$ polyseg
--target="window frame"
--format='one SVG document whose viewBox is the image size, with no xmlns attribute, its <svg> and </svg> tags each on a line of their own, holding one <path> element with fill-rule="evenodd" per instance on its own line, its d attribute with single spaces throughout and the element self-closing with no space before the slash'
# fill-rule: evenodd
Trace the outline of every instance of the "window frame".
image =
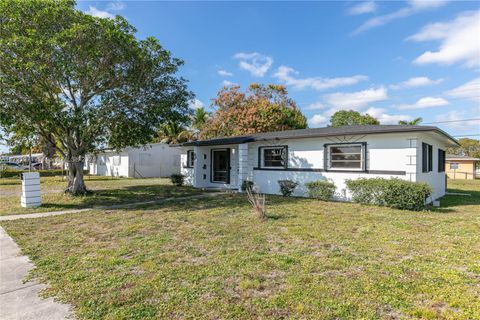
<svg viewBox="0 0 480 320">
<path fill-rule="evenodd" d="M 193 168 L 195 163 L 196 157 L 195 151 L 193 150 L 187 150 L 187 157 L 186 168 Z"/>
<path fill-rule="evenodd" d="M 433 146 L 427 143 L 423 142 L 422 143 L 422 173 L 428 173 L 433 171 Z"/>
<path fill-rule="evenodd" d="M 445 172 L 445 162 L 446 154 L 445 150 L 439 149 L 438 150 L 437 154 L 438 160 L 438 164 L 437 171 L 440 172 Z"/>
<path fill-rule="evenodd" d="M 336 171 L 341 172 L 367 172 L 367 142 L 346 142 L 344 143 L 334 143 L 324 144 L 324 170 L 334 172 Z M 332 167 L 332 158 L 331 147 L 347 147 L 349 146 L 353 146 L 357 147 L 360 146 L 360 168 L 350 168 Z M 359 160 L 345 160 L 348 161 L 353 161 L 357 162 Z"/>
<path fill-rule="evenodd" d="M 288 168 L 288 145 L 275 145 L 273 146 L 260 146 L 258 149 L 258 168 L 264 169 L 277 170 L 284 170 Z M 284 164 L 281 166 L 265 166 L 265 156 L 264 152 L 269 149 L 280 149 L 284 150 L 285 157 L 284 158 Z"/>
<path fill-rule="evenodd" d="M 459 164 L 461 163 L 457 162 L 449 162 L 449 169 L 452 170 L 458 170 L 460 168 Z M 455 164 L 456 166 L 456 168 L 452 168 L 452 164 Z"/>
</svg>

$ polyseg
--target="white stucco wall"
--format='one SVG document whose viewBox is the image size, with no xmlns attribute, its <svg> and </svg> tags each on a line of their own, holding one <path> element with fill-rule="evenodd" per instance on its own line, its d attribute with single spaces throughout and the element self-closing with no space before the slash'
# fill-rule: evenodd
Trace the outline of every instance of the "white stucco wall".
<svg viewBox="0 0 480 320">
<path fill-rule="evenodd" d="M 101 176 L 110 176 L 129 177 L 129 157 L 127 153 L 104 152 L 106 153 L 99 153 L 96 157 L 96 161 L 91 163 L 90 166 L 89 173 Z M 120 157 L 120 164 L 115 166 L 114 158 L 116 157 Z"/>
<path fill-rule="evenodd" d="M 168 177 L 175 173 L 180 173 L 180 161 L 181 150 L 174 147 L 170 147 L 168 144 L 159 143 L 137 148 L 127 148 L 130 159 L 130 177 Z"/>
<path fill-rule="evenodd" d="M 183 168 L 182 172 L 195 187 L 216 187 L 239 188 L 244 178 L 254 182 L 260 192 L 270 194 L 279 194 L 278 180 L 292 180 L 300 183 L 293 194 L 297 196 L 306 196 L 306 190 L 304 183 L 317 180 L 327 180 L 333 182 L 336 186 L 337 198 L 350 199 L 349 195 L 345 185 L 345 180 L 363 178 L 397 178 L 409 181 L 420 181 L 429 183 L 434 190 L 433 199 L 444 195 L 445 183 L 445 173 L 438 173 L 438 148 L 444 149 L 447 147 L 445 139 L 435 133 L 425 133 L 413 132 L 409 133 L 399 133 L 356 136 L 343 136 L 323 138 L 309 138 L 274 140 L 248 143 L 240 146 L 242 168 L 238 167 L 239 145 L 219 146 L 183 147 L 182 165 L 186 163 L 186 151 L 195 149 L 197 153 L 197 158 L 194 169 Z M 349 172 L 325 171 L 324 164 L 324 144 L 341 143 L 347 142 L 356 143 L 366 142 L 366 166 L 367 172 Z M 225 185 L 210 182 L 211 148 L 231 148 L 231 184 Z M 258 169 L 259 147 L 266 146 L 288 146 L 288 170 L 264 170 Z M 426 142 L 433 145 L 433 172 L 421 174 L 421 142 Z"/>
</svg>

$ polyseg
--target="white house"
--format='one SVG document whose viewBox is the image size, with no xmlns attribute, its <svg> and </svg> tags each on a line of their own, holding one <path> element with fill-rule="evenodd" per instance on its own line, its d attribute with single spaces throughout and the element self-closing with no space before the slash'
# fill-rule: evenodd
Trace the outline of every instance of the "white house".
<svg viewBox="0 0 480 320">
<path fill-rule="evenodd" d="M 181 161 L 182 165 L 181 171 L 186 177 L 187 183 L 198 188 L 224 188 L 240 190 L 243 180 L 251 180 L 261 193 L 279 194 L 278 180 L 292 180 L 299 183 L 293 195 L 301 196 L 306 195 L 305 182 L 327 179 L 336 185 L 337 198 L 350 199 L 345 184 L 345 179 L 372 178 L 377 177 L 390 178 L 394 177 L 411 181 L 426 182 L 432 186 L 434 199 L 444 196 L 446 190 L 445 161 L 445 148 L 458 145 L 457 141 L 445 132 L 433 126 L 377 125 L 359 126 L 332 127 L 262 133 L 249 135 L 197 141 L 184 143 L 179 146 L 182 151 Z"/>
<path fill-rule="evenodd" d="M 180 157 L 181 151 L 175 148 L 170 148 L 168 144 L 160 143 L 157 143 L 135 148 L 129 146 L 119 152 L 114 150 L 105 150 L 95 155 L 90 156 L 90 160 L 87 165 L 90 174 L 102 176 L 114 176 L 142 178 L 153 177 L 167 177 L 175 173 L 180 173 Z"/>
</svg>

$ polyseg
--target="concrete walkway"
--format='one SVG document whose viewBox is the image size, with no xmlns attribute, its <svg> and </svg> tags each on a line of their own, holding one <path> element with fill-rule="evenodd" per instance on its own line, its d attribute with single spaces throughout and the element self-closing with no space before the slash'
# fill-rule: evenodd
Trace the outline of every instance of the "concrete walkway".
<svg viewBox="0 0 480 320">
<path fill-rule="evenodd" d="M 0 319 L 5 320 L 17 320 L 21 319 L 25 320 L 29 319 L 36 320 L 55 320 L 72 318 L 70 305 L 64 304 L 57 302 L 52 298 L 43 299 L 39 297 L 39 292 L 46 286 L 35 281 L 24 282 L 25 277 L 34 266 L 27 257 L 20 254 L 20 250 L 16 243 L 6 233 L 0 226 Z"/>
<path fill-rule="evenodd" d="M 39 218 L 60 215 L 68 214 L 73 213 L 78 213 L 86 211 L 95 210 L 112 210 L 124 208 L 128 208 L 138 206 L 152 204 L 160 204 L 166 202 L 181 200 L 197 199 L 215 196 L 225 193 L 217 192 L 212 192 L 210 193 L 204 193 L 197 195 L 181 197 L 174 197 L 162 199 L 148 201 L 114 205 L 106 206 L 99 206 L 87 208 L 60 211 L 56 211 L 35 213 L 26 214 L 10 215 L 0 216 L 0 221 L 5 221 L 21 219 L 26 219 Z"/>
</svg>

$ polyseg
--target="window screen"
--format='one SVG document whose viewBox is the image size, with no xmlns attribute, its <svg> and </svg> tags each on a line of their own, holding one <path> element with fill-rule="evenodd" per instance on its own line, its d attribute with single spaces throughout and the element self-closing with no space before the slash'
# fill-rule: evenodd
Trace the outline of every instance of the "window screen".
<svg viewBox="0 0 480 320">
<path fill-rule="evenodd" d="M 268 168 L 287 168 L 287 146 L 282 146 L 280 147 L 263 147 L 259 150 L 261 150 L 261 155 L 262 159 L 261 163 L 261 167 Z"/>
<path fill-rule="evenodd" d="M 445 172 L 445 151 L 440 149 L 438 149 L 438 172 Z"/>
<path fill-rule="evenodd" d="M 454 170 L 459 169 L 459 163 L 453 162 L 451 162 L 450 165 L 450 169 Z"/>
<path fill-rule="evenodd" d="M 328 147 L 329 161 L 329 169 L 337 169 L 344 170 L 348 169 L 355 170 L 363 170 L 363 148 L 361 144 L 349 144 L 347 145 L 332 145 Z"/>
<path fill-rule="evenodd" d="M 422 172 L 431 172 L 433 169 L 433 147 L 430 145 L 426 143 L 422 143 Z"/>
</svg>

